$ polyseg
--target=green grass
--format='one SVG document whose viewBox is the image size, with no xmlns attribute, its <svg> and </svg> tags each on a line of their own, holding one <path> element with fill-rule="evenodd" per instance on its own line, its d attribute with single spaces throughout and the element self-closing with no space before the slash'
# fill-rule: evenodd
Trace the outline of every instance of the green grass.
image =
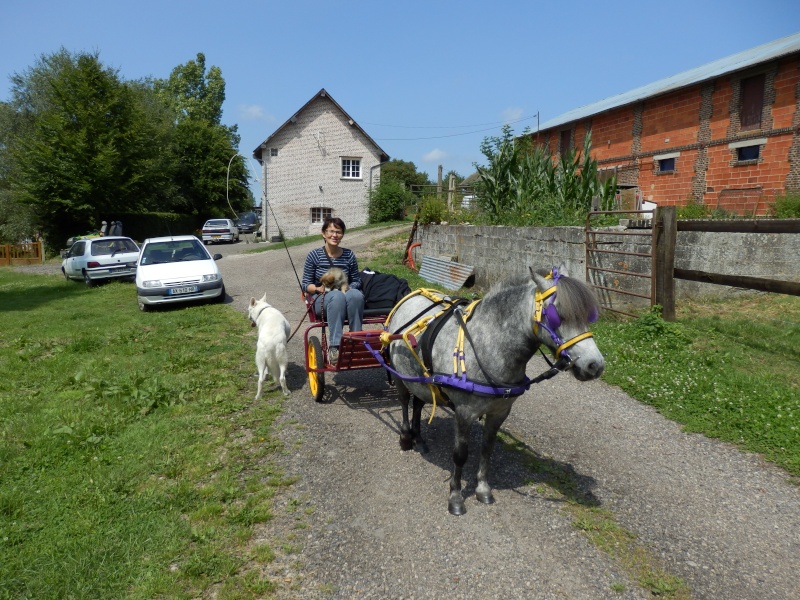
<svg viewBox="0 0 800 600">
<path fill-rule="evenodd" d="M 289 484 L 269 459 L 278 449 L 270 438 L 271 423 L 281 408 L 281 394 L 273 392 L 254 404 L 252 350 L 247 319 L 222 305 L 193 306 L 144 314 L 137 310 L 133 285 L 116 282 L 93 289 L 53 276 L 27 275 L 0 268 L 0 568 L 0 598 L 193 598 L 202 595 L 212 584 L 223 582 L 224 597 L 258 597 L 270 587 L 250 560 L 262 558 L 265 550 L 249 545 L 253 528 L 271 518 L 271 497 L 279 486 Z"/>
<path fill-rule="evenodd" d="M 270 458 L 283 450 L 271 437 L 273 420 L 282 408 L 280 392 L 272 392 L 255 404 L 252 347 L 247 319 L 223 305 L 202 305 L 143 314 L 137 310 L 133 286 L 117 282 L 91 289 L 57 276 L 27 275 L 0 268 L 0 598 L 192 598 L 214 594 L 219 598 L 260 598 L 275 592 L 279 584 L 261 570 L 279 552 L 294 553 L 301 547 L 293 538 L 257 543 L 252 537 L 257 526 L 273 518 L 272 497 L 280 487 L 292 484 Z M 800 327 L 800 298 L 755 293 L 724 302 L 678 305 L 678 321 L 670 324 L 650 314 L 632 322 L 606 313 L 592 330 L 608 362 L 604 379 L 692 430 L 725 440 L 762 455 L 800 476 Z M 682 598 L 686 587 L 663 570 L 609 514 L 582 500 L 572 474 L 547 464 L 531 469 L 538 474 L 537 493 L 565 498 L 574 527 L 625 566 L 639 584 L 667 597 Z M 434 286 L 400 264 L 407 239 L 404 233 L 379 243 L 379 254 L 360 265 L 407 278 L 412 288 Z M 305 524 L 296 504 L 290 503 L 300 535 Z"/>
<path fill-rule="evenodd" d="M 762 454 L 795 476 L 800 476 L 800 298 L 774 294 L 748 294 L 734 300 L 679 304 L 678 320 L 669 324 L 650 312 L 635 321 L 618 321 L 604 317 L 593 329 L 597 341 L 607 360 L 605 380 L 620 387 L 633 397 L 656 408 L 667 417 L 682 424 L 684 429 L 733 443 L 742 449 Z"/>
</svg>

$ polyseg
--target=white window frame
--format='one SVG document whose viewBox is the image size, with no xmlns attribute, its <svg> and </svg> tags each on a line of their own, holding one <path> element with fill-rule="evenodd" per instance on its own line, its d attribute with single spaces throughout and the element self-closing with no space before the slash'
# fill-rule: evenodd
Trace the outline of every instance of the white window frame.
<svg viewBox="0 0 800 600">
<path fill-rule="evenodd" d="M 341 157 L 341 179 L 349 179 L 360 180 L 362 179 L 361 158 L 357 157 Z"/>
<path fill-rule="evenodd" d="M 333 209 L 325 207 L 311 207 L 311 223 L 321 223 L 327 218 L 333 216 Z"/>
</svg>

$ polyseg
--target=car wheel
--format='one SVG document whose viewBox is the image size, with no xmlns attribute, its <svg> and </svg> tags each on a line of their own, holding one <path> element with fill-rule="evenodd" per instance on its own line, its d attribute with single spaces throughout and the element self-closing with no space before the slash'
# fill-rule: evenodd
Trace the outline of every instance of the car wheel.
<svg viewBox="0 0 800 600">
<path fill-rule="evenodd" d="M 65 280 L 70 281 L 70 277 L 67 274 L 63 266 L 61 269 L 62 273 L 64 276 Z"/>
<path fill-rule="evenodd" d="M 84 281 L 87 286 L 87 287 L 91 288 L 94 286 L 94 282 L 90 277 L 86 271 L 85 270 L 83 274 L 84 278 Z"/>
<path fill-rule="evenodd" d="M 215 299 L 217 303 L 221 304 L 225 302 L 226 295 L 226 291 L 224 285 L 219 296 Z"/>
</svg>

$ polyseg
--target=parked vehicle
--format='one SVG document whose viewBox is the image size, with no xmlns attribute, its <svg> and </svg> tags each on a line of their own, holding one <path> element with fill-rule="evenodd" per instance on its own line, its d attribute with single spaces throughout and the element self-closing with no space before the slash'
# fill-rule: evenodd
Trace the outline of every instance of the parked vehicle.
<svg viewBox="0 0 800 600">
<path fill-rule="evenodd" d="M 207 244 L 215 242 L 227 241 L 232 243 L 239 241 L 239 230 L 235 223 L 230 219 L 210 219 L 203 225 L 202 232 L 202 236 L 203 242 Z"/>
<path fill-rule="evenodd" d="M 260 225 L 260 219 L 258 214 L 252 210 L 248 212 L 239 213 L 238 217 L 235 222 L 238 228 L 240 233 L 244 233 L 246 234 L 253 233 L 259 229 Z"/>
<path fill-rule="evenodd" d="M 222 258 L 222 254 L 216 254 L 212 257 L 202 243 L 193 235 L 151 238 L 144 241 L 139 257 L 139 264 L 136 274 L 137 299 L 140 310 L 145 311 L 156 305 L 207 300 L 224 301 L 225 291 L 222 277 L 215 261 Z"/>
<path fill-rule="evenodd" d="M 113 279 L 125 279 L 133 281 L 136 272 L 139 255 L 139 248 L 133 240 L 127 237 L 117 236 L 76 240 L 69 249 L 62 252 L 63 259 L 61 269 L 66 279 L 77 280 L 83 280 L 89 288 L 99 281 Z"/>
</svg>

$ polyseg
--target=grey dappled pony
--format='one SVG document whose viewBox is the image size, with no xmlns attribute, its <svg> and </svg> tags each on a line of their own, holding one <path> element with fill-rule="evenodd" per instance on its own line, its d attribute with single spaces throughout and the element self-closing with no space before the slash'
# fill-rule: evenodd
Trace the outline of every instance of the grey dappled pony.
<svg viewBox="0 0 800 600">
<path fill-rule="evenodd" d="M 483 390 L 499 390 L 498 394 L 475 393 L 449 386 L 441 388 L 449 400 L 455 416 L 454 468 L 450 479 L 449 510 L 454 516 L 465 513 L 461 479 L 463 467 L 467 460 L 469 432 L 473 422 L 484 417 L 483 439 L 477 477 L 476 498 L 486 504 L 494 502 L 491 488 L 487 480 L 491 457 L 498 430 L 509 414 L 514 401 L 533 382 L 526 377 L 526 365 L 542 343 L 559 356 L 555 367 L 568 370 L 580 381 L 595 379 L 603 373 L 605 361 L 588 330 L 589 323 L 597 319 L 598 305 L 590 288 L 579 280 L 568 277 L 562 268 L 531 273 L 523 281 L 509 282 L 494 287 L 476 307 L 466 325 L 469 340 L 464 343 L 464 358 L 469 381 L 485 384 Z M 428 451 L 420 432 L 421 406 L 433 401 L 431 387 L 422 380 L 425 373 L 417 358 L 404 341 L 394 338 L 389 347 L 390 360 L 402 406 L 403 418 L 399 443 L 404 451 L 414 448 L 423 453 Z M 437 314 L 442 308 L 425 296 L 415 295 L 406 298 L 393 310 L 386 328 L 391 334 L 403 333 L 425 315 Z M 454 372 L 453 356 L 459 325 L 458 318 L 448 318 L 431 345 L 429 375 Z M 413 417 L 409 424 L 409 402 L 413 397 Z M 511 394 L 504 394 L 498 388 L 513 388 Z"/>
</svg>

